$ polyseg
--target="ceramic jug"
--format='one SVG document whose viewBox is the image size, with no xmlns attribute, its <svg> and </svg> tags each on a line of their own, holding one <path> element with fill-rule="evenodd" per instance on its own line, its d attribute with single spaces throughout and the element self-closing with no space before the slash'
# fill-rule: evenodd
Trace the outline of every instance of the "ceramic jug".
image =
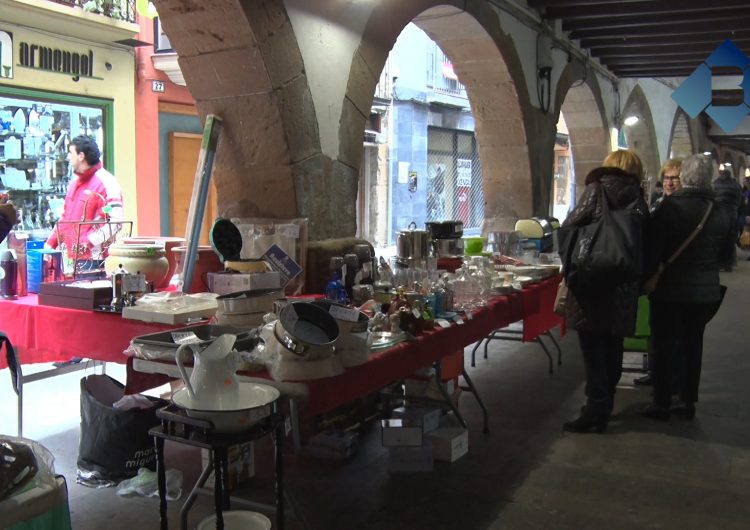
<svg viewBox="0 0 750 530">
<path fill-rule="evenodd" d="M 236 369 L 235 357 L 232 353 L 232 349 L 236 340 L 236 336 L 232 334 L 223 334 L 207 345 L 199 343 L 189 343 L 180 345 L 175 354 L 176 362 L 190 399 L 190 408 L 198 410 L 236 410 L 239 399 L 239 388 L 235 373 Z M 194 358 L 192 374 L 188 377 L 182 359 L 184 350 L 192 351 Z"/>
</svg>

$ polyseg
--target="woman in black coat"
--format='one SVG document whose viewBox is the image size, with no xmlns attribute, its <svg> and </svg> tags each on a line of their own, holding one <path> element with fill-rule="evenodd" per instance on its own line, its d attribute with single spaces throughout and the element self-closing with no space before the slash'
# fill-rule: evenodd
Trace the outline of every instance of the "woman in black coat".
<svg viewBox="0 0 750 530">
<path fill-rule="evenodd" d="M 694 416 L 698 393 L 702 359 L 704 328 L 721 303 L 721 292 L 719 280 L 719 265 L 731 257 L 734 244 L 732 226 L 735 221 L 734 215 L 725 209 L 714 206 L 701 231 L 671 264 L 666 265 L 655 290 L 651 295 L 652 341 L 654 360 L 654 402 L 644 411 L 644 415 L 663 420 L 670 418 L 672 358 L 671 352 L 675 344 L 680 343 L 685 363 L 685 379 L 681 393 L 683 405 L 678 409 L 690 419 Z M 688 238 L 703 218 L 709 205 L 714 203 L 714 194 L 711 188 L 713 165 L 711 159 L 703 155 L 693 155 L 683 162 L 681 173 L 682 189 L 665 199 L 652 217 L 647 256 L 647 271 L 654 271 L 660 263 L 665 263 Z"/>
<path fill-rule="evenodd" d="M 634 335 L 640 283 L 639 279 L 585 294 L 569 292 L 566 308 L 567 325 L 577 330 L 586 372 L 586 405 L 582 408 L 580 417 L 563 425 L 564 430 L 574 432 L 605 431 L 613 406 L 615 389 L 621 375 L 624 337 Z M 627 150 L 617 150 L 606 157 L 603 166 L 592 171 L 586 178 L 586 188 L 577 205 L 564 222 L 563 227 L 576 227 L 590 224 L 602 215 L 601 199 L 606 197 L 610 210 L 633 209 L 643 217 L 644 223 L 648 217 L 648 207 L 643 197 L 641 182 L 643 174 L 642 163 L 636 154 Z"/>
</svg>

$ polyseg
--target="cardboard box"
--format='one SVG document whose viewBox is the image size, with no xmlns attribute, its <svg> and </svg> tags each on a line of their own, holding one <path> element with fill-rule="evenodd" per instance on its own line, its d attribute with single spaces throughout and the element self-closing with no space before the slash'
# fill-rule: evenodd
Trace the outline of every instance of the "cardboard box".
<svg viewBox="0 0 750 530">
<path fill-rule="evenodd" d="M 47 305 L 67 308 L 91 310 L 101 305 L 107 305 L 111 303 L 112 297 L 112 287 L 109 285 L 98 287 L 87 288 L 75 286 L 85 282 L 81 280 L 66 280 L 68 281 L 41 283 L 40 287 L 38 300 L 40 305 Z"/>
<path fill-rule="evenodd" d="M 336 460 L 343 460 L 355 454 L 359 445 L 359 435 L 355 432 L 336 430 L 329 430 L 320 433 L 311 438 L 308 443 L 307 448 L 310 455 L 315 457 Z"/>
<path fill-rule="evenodd" d="M 279 272 L 273 271 L 259 273 L 240 273 L 218 272 L 209 272 L 207 277 L 209 291 L 221 295 L 250 290 L 261 289 L 281 289 L 281 277 Z"/>
<path fill-rule="evenodd" d="M 418 447 L 391 447 L 388 451 L 388 472 L 429 472 L 433 470 L 433 452 L 432 447 L 429 443 Z"/>
<path fill-rule="evenodd" d="M 447 426 L 449 427 L 441 427 L 427 434 L 426 438 L 431 445 L 434 459 L 447 462 L 453 462 L 468 453 L 468 430 L 461 427 Z"/>
<path fill-rule="evenodd" d="M 417 407 L 408 406 L 406 407 L 398 407 L 391 412 L 394 419 L 405 419 L 418 424 L 422 426 L 423 433 L 430 432 L 440 427 L 441 409 L 437 408 Z"/>
<path fill-rule="evenodd" d="M 404 419 L 387 419 L 381 420 L 382 430 L 382 445 L 388 447 L 399 447 L 408 446 L 410 447 L 421 446 L 423 442 L 423 432 L 421 424 Z"/>
<path fill-rule="evenodd" d="M 227 451 L 228 457 L 228 464 L 229 486 L 231 490 L 235 488 L 247 480 L 255 476 L 254 457 L 254 449 L 253 442 L 247 442 L 245 443 L 228 447 Z M 202 470 L 206 468 L 209 462 L 209 450 L 205 449 L 201 449 Z M 212 489 L 215 485 L 215 474 L 212 470 L 204 486 Z"/>
</svg>

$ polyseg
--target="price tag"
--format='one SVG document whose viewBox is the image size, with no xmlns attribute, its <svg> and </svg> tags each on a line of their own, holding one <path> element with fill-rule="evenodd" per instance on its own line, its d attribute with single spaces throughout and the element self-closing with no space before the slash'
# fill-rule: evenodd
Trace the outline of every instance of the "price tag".
<svg viewBox="0 0 750 530">
<path fill-rule="evenodd" d="M 421 315 L 420 311 L 416 308 L 415 307 L 412 311 L 412 313 L 415 317 L 416 318 L 420 318 L 421 316 Z"/>
<path fill-rule="evenodd" d="M 192 331 L 186 332 L 180 332 L 176 331 L 171 333 L 172 339 L 175 344 L 184 344 L 196 342 L 200 342 L 200 338 Z"/>
<path fill-rule="evenodd" d="M 350 322 L 357 322 L 359 319 L 359 310 L 351 308 L 344 307 L 336 305 L 331 305 L 329 311 L 332 316 L 338 320 Z"/>
<path fill-rule="evenodd" d="M 464 323 L 464 322 L 460 315 L 455 315 L 453 318 L 454 322 L 455 322 L 460 325 L 463 325 Z"/>
<path fill-rule="evenodd" d="M 439 318 L 434 320 L 434 322 L 438 324 L 440 327 L 444 328 L 448 328 L 452 325 L 445 319 Z"/>
<path fill-rule="evenodd" d="M 142 293 L 146 292 L 146 288 L 145 275 L 141 274 L 125 274 L 123 277 L 123 292 L 128 293 Z"/>
<path fill-rule="evenodd" d="M 473 320 L 473 316 L 471 312 L 467 312 L 466 314 L 467 320 Z"/>
<path fill-rule="evenodd" d="M 299 319 L 296 310 L 293 306 L 293 304 L 289 304 L 282 310 L 280 317 L 281 323 L 285 330 L 291 332 L 294 330 L 295 326 Z"/>
</svg>

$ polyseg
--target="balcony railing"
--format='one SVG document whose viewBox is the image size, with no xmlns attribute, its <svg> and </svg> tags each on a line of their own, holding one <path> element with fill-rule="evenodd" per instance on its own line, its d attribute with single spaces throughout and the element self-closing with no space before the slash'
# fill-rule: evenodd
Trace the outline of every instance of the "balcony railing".
<svg viewBox="0 0 750 530">
<path fill-rule="evenodd" d="M 136 23 L 136 0 L 50 0 L 56 3 L 68 6 L 81 8 L 85 11 L 105 16 L 115 20 L 121 20 L 133 23 Z"/>
</svg>

